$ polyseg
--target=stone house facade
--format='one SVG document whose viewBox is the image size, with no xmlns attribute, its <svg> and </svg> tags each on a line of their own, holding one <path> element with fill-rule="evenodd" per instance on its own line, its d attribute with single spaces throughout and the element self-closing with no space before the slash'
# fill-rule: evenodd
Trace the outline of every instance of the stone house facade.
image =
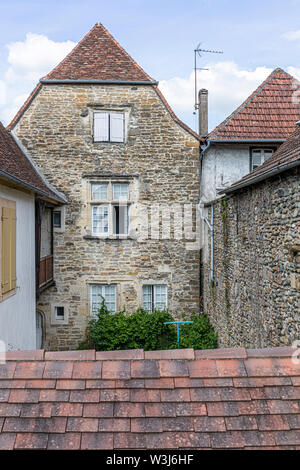
<svg viewBox="0 0 300 470">
<path fill-rule="evenodd" d="M 204 309 L 219 335 L 219 344 L 224 347 L 236 347 L 241 346 L 253 348 L 290 345 L 300 338 L 300 145 L 300 126 L 269 160 L 241 180 L 224 191 L 225 195 L 219 200 L 206 205 L 213 228 L 213 237 L 209 239 L 209 260 L 204 267 Z M 210 271 L 212 258 L 213 272 Z M 214 246 L 211 251 L 211 240 Z"/>
<path fill-rule="evenodd" d="M 44 316 L 46 328 L 44 347 L 51 350 L 75 349 L 83 338 L 88 321 L 99 306 L 102 295 L 112 312 L 125 308 L 129 313 L 141 306 L 149 309 L 167 307 L 176 316 L 184 313 L 199 312 L 199 245 L 196 239 L 196 208 L 199 201 L 199 137 L 176 117 L 157 88 L 157 83 L 143 71 L 112 37 L 101 24 L 97 24 L 60 64 L 40 82 L 9 127 L 33 159 L 49 182 L 66 195 L 69 203 L 54 215 L 54 259 L 55 285 L 40 293 L 37 307 Z"/>
</svg>

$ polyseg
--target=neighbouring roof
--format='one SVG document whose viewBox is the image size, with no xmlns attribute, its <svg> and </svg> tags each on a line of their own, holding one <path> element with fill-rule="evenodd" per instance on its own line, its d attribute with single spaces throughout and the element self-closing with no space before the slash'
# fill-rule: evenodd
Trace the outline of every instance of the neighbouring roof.
<svg viewBox="0 0 300 470">
<path fill-rule="evenodd" d="M 226 189 L 221 191 L 223 193 L 229 193 L 267 178 L 277 173 L 288 170 L 293 166 L 300 165 L 300 125 L 297 126 L 293 133 L 279 148 L 273 155 L 260 166 Z"/>
<path fill-rule="evenodd" d="M 18 185 L 34 191 L 40 195 L 62 203 L 66 202 L 65 198 L 53 189 L 51 189 L 38 173 L 29 159 L 23 152 L 12 135 L 4 127 L 0 121 L 0 176 Z"/>
<path fill-rule="evenodd" d="M 158 83 L 145 72 L 120 45 L 106 29 L 101 23 L 97 23 L 63 60 L 47 75 L 39 82 L 31 94 L 8 126 L 8 129 L 12 129 L 41 89 L 43 84 L 60 83 L 79 83 L 86 82 L 108 84 L 133 83 L 152 86 L 175 122 L 200 141 L 200 136 L 180 120 L 176 116 L 157 87 Z"/>
<path fill-rule="evenodd" d="M 267 140 L 285 139 L 293 132 L 295 122 L 299 120 L 300 116 L 300 108 L 298 103 L 294 100 L 297 80 L 280 68 L 276 68 L 262 84 L 246 99 L 242 105 L 238 108 L 209 134 L 207 138 L 211 140 L 253 140 Z"/>
<path fill-rule="evenodd" d="M 295 349 L 286 347 L 270 349 L 228 349 L 197 351 L 191 349 L 181 350 L 145 352 L 141 350 L 104 352 L 86 351 L 64 352 L 24 351 L 8 352 L 5 364 L 0 365 L 0 449 L 185 449 L 300 449 L 300 364 L 291 359 Z"/>
</svg>

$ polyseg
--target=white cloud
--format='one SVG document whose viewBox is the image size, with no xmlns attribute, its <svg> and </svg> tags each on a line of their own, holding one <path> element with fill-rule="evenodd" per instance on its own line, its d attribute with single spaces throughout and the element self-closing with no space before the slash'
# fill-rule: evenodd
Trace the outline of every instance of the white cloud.
<svg viewBox="0 0 300 470">
<path fill-rule="evenodd" d="M 75 43 L 71 41 L 61 42 L 54 42 L 43 35 L 28 33 L 27 32 L 25 41 L 21 42 L 14 42 L 7 45 L 9 51 L 8 60 L 10 66 L 6 74 L 6 79 L 10 81 L 15 81 L 20 79 L 32 81 L 35 81 L 45 75 L 67 55 L 75 45 Z"/>
<path fill-rule="evenodd" d="M 44 35 L 27 33 L 24 41 L 15 42 L 7 44 L 8 54 L 7 71 L 1 76 L 5 79 L 0 81 L 0 119 L 8 123 L 14 116 L 18 110 L 25 101 L 39 79 L 49 73 L 72 49 L 77 44 L 71 41 L 59 42 L 55 42 L 49 39 Z"/>
<path fill-rule="evenodd" d="M 290 41 L 293 41 L 300 40 L 300 30 L 296 30 L 294 31 L 290 31 L 283 34 L 282 33 L 282 37 Z"/>
<path fill-rule="evenodd" d="M 4 81 L 0 80 L 0 105 L 4 105 L 6 101 L 6 85 Z"/>
<path fill-rule="evenodd" d="M 198 72 L 198 89 L 205 88 L 209 90 L 209 114 L 212 121 L 224 119 L 228 115 L 246 99 L 273 70 L 266 67 L 258 67 L 254 71 L 242 70 L 238 65 L 233 62 L 218 62 L 220 63 L 208 64 L 204 67 L 210 69 L 207 71 L 203 70 Z M 194 102 L 194 73 L 192 72 L 188 78 L 184 78 L 176 77 L 169 80 L 164 80 L 160 82 L 160 88 L 166 97 L 170 104 L 178 114 L 187 112 L 193 110 Z M 215 121 L 210 123 L 215 125 Z"/>
</svg>

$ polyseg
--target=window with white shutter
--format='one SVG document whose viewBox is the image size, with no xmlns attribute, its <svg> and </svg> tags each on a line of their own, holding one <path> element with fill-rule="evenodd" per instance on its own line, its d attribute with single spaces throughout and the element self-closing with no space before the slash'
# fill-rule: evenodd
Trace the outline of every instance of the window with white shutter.
<svg viewBox="0 0 300 470">
<path fill-rule="evenodd" d="M 125 114 L 121 112 L 94 112 L 94 142 L 117 142 L 121 143 L 125 141 Z"/>
<path fill-rule="evenodd" d="M 116 313 L 116 302 L 117 298 L 116 291 L 116 285 L 105 285 L 95 284 L 90 286 L 91 304 L 91 314 L 96 315 L 101 307 L 103 300 L 106 306 L 111 313 Z"/>
<path fill-rule="evenodd" d="M 108 142 L 109 140 L 109 113 L 103 113 L 94 113 L 94 141 L 97 142 Z"/>
</svg>

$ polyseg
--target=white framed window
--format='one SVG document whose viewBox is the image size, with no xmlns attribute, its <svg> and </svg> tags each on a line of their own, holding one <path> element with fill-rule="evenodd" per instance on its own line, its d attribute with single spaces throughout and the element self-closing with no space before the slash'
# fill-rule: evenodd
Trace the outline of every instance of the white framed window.
<svg viewBox="0 0 300 470">
<path fill-rule="evenodd" d="M 125 142 L 125 112 L 94 112 L 94 142 L 118 142 L 120 143 Z"/>
<path fill-rule="evenodd" d="M 90 286 L 91 310 L 91 315 L 96 315 L 101 307 L 103 299 L 108 309 L 111 313 L 116 313 L 116 309 L 117 293 L 116 285 L 106 284 L 94 284 Z"/>
<path fill-rule="evenodd" d="M 161 284 L 155 285 L 144 285 L 142 289 L 142 304 L 143 308 L 149 312 L 151 312 L 154 310 L 163 310 L 167 308 L 168 301 L 167 294 L 167 285 Z"/>
<path fill-rule="evenodd" d="M 256 168 L 263 164 L 266 160 L 272 156 L 275 150 L 274 148 L 253 148 L 251 149 L 250 170 L 252 171 Z"/>
<path fill-rule="evenodd" d="M 122 182 L 122 183 L 111 181 L 103 183 L 91 183 L 91 201 L 92 223 L 92 235 L 97 236 L 127 236 L 129 232 L 130 195 L 130 186 L 128 182 Z"/>
</svg>

